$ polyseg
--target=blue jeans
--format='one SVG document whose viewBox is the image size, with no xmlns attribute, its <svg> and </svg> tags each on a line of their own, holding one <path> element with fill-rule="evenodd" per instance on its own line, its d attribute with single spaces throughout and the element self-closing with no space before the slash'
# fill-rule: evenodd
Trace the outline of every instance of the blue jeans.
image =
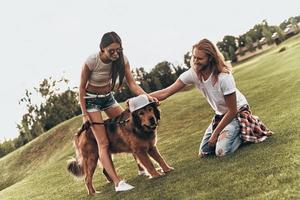
<svg viewBox="0 0 300 200">
<path fill-rule="evenodd" d="M 234 118 L 222 131 L 218 137 L 218 139 L 215 147 L 210 147 L 208 144 L 208 140 L 210 139 L 212 132 L 212 122 L 209 126 L 205 132 L 201 144 L 200 143 L 199 153 L 207 155 L 210 154 L 214 154 L 218 156 L 224 156 L 228 154 L 232 153 L 238 149 L 242 142 L 242 140 L 240 137 L 240 128 L 239 123 L 237 118 Z"/>
<path fill-rule="evenodd" d="M 109 108 L 114 107 L 119 105 L 115 99 L 112 93 L 110 93 L 103 95 L 96 94 L 88 92 L 86 92 L 86 96 L 84 97 L 85 99 L 87 112 L 99 112 Z"/>
</svg>

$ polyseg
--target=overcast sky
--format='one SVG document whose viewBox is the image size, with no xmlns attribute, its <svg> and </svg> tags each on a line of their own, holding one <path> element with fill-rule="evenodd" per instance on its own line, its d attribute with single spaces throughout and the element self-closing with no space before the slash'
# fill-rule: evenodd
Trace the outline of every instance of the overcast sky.
<svg viewBox="0 0 300 200">
<path fill-rule="evenodd" d="M 71 80 L 70 87 L 78 86 L 81 67 L 85 60 L 90 54 L 98 51 L 99 42 L 102 34 L 109 31 L 115 31 L 122 37 L 124 52 L 128 58 L 132 68 L 137 67 L 143 67 L 149 70 L 160 62 L 166 60 L 176 64 L 183 64 L 183 55 L 190 50 L 193 44 L 205 37 L 215 42 L 222 40 L 224 35 L 232 35 L 237 36 L 244 33 L 265 18 L 272 25 L 277 25 L 292 16 L 300 15 L 300 1 L 292 0 L 278 1 L 274 2 L 258 0 L 245 1 L 235 0 L 219 1 L 215 0 L 204 1 L 198 0 L 153 0 L 149 1 L 137 0 L 37 0 L 2 0 L 0 4 L 0 41 L 1 75 L 0 82 L 1 102 L 0 107 L 1 113 L 0 140 L 14 138 L 18 136 L 16 125 L 26 110 L 17 103 L 24 96 L 25 90 L 38 86 L 40 81 L 51 76 L 58 79 L 63 75 Z"/>
</svg>

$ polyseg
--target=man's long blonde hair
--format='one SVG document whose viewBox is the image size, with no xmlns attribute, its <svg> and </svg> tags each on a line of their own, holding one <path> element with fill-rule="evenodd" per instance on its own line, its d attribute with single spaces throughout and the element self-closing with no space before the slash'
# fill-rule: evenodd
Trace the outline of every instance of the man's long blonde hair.
<svg viewBox="0 0 300 200">
<path fill-rule="evenodd" d="M 226 63 L 222 54 L 219 50 L 212 42 L 207 39 L 201 39 L 197 44 L 193 45 L 193 49 L 192 50 L 196 49 L 204 52 L 208 57 L 208 63 L 210 70 L 211 68 L 213 79 L 213 84 L 215 84 L 218 80 L 218 75 L 223 72 L 224 73 L 230 73 L 231 71 L 231 66 L 226 64 Z M 201 82 L 202 80 L 202 75 L 201 73 L 196 71 L 197 75 Z"/>
</svg>

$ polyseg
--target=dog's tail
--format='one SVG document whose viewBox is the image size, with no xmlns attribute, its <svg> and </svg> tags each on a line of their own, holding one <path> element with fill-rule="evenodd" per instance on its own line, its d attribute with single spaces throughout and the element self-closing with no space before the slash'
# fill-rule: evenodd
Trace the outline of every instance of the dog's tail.
<svg viewBox="0 0 300 200">
<path fill-rule="evenodd" d="M 83 170 L 77 159 L 73 158 L 74 159 L 68 160 L 67 169 L 71 174 L 79 178 L 80 177 L 82 177 L 84 175 Z"/>
<path fill-rule="evenodd" d="M 81 160 L 81 155 L 79 151 L 78 145 L 80 134 L 85 130 L 81 130 L 83 129 L 83 127 L 75 134 L 73 143 L 76 153 L 76 158 L 73 158 L 67 161 L 67 170 L 73 175 L 79 178 L 84 176 L 84 174 L 81 162 L 78 160 Z"/>
</svg>

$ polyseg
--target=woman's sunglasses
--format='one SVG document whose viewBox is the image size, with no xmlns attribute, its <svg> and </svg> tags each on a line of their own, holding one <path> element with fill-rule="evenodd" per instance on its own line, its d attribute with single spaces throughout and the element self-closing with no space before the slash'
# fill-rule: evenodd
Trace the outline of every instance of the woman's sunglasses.
<svg viewBox="0 0 300 200">
<path fill-rule="evenodd" d="M 109 49 L 107 50 L 110 55 L 116 54 L 115 53 L 115 52 L 119 53 L 117 54 L 122 53 L 123 48 L 122 50 L 122 48 L 118 48 L 116 49 Z"/>
</svg>

